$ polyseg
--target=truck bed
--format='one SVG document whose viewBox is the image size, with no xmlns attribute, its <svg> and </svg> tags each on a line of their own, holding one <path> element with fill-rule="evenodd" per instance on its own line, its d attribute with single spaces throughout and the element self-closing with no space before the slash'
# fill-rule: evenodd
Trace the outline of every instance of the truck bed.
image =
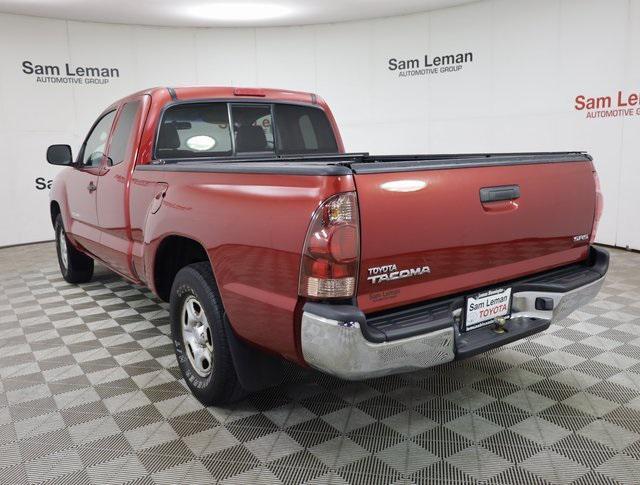
<svg viewBox="0 0 640 485">
<path fill-rule="evenodd" d="M 366 153 L 237 159 L 161 161 L 135 168 L 139 170 L 214 173 L 242 173 L 321 176 L 352 176 L 356 187 L 360 216 L 360 268 L 357 286 L 357 303 L 366 314 L 454 294 L 582 261 L 588 256 L 588 247 L 595 214 L 595 186 L 591 157 L 583 152 L 565 152 L 408 155 L 370 155 Z M 398 271 L 429 267 L 429 274 L 402 279 L 371 278 L 372 271 L 394 266 Z"/>
<path fill-rule="evenodd" d="M 578 151 L 564 152 L 492 153 L 454 154 L 371 155 L 364 152 L 324 155 L 248 157 L 205 159 L 156 160 L 150 164 L 137 166 L 136 170 L 183 172 L 236 173 L 262 173 L 308 175 L 347 175 L 353 173 L 370 173 L 410 171 L 420 169 L 434 170 L 456 168 L 569 162 L 567 161 L 591 161 L 592 159 L 586 152 Z"/>
</svg>

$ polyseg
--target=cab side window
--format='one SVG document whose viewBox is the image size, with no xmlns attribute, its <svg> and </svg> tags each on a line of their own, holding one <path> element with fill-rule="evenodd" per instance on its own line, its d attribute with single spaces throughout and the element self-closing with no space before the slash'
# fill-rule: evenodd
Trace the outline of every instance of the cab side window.
<svg viewBox="0 0 640 485">
<path fill-rule="evenodd" d="M 137 115 L 140 105 L 139 101 L 126 103 L 122 108 L 112 138 L 109 150 L 109 157 L 111 160 L 111 164 L 116 165 L 124 161 L 126 156 L 131 150 L 131 146 L 133 135 L 133 130 Z"/>
<path fill-rule="evenodd" d="M 94 127 L 86 140 L 82 150 L 82 162 L 85 167 L 95 167 L 99 165 L 104 156 L 107 142 L 116 111 L 114 110 L 103 116 Z"/>
</svg>

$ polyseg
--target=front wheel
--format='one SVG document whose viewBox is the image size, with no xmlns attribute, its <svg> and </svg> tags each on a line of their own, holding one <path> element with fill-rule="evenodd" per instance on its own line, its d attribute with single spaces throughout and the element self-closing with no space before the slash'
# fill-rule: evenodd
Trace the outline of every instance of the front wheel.
<svg viewBox="0 0 640 485">
<path fill-rule="evenodd" d="M 58 214 L 55 221 L 55 233 L 57 254 L 61 273 L 65 281 L 73 284 L 82 283 L 90 281 L 93 275 L 94 267 L 94 260 L 81 252 L 71 245 L 66 235 L 61 215 Z"/>
<path fill-rule="evenodd" d="M 170 317 L 172 333 L 177 360 L 183 375 L 189 387 L 197 399 L 205 405 L 223 404 L 236 400 L 244 394 L 239 382 L 227 341 L 224 324 L 224 314 L 221 299 L 209 263 L 204 262 L 187 265 L 177 273 L 171 290 L 170 301 Z"/>
</svg>

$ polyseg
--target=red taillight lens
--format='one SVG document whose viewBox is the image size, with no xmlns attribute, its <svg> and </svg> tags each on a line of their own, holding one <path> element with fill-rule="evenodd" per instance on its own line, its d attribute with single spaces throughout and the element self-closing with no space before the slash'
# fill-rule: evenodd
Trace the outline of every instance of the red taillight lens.
<svg viewBox="0 0 640 485">
<path fill-rule="evenodd" d="M 307 233 L 302 256 L 299 287 L 299 295 L 312 298 L 348 298 L 355 295 L 356 282 L 359 258 L 359 222 L 356 193 L 350 192 L 333 196 L 323 202 L 314 213 Z"/>
<path fill-rule="evenodd" d="M 601 187 L 598 175 L 597 175 L 596 171 L 593 171 L 593 175 L 595 183 L 596 198 L 595 205 L 594 219 L 590 239 L 590 243 L 594 242 L 596 236 L 599 223 L 603 210 L 603 196 L 601 191 Z"/>
</svg>

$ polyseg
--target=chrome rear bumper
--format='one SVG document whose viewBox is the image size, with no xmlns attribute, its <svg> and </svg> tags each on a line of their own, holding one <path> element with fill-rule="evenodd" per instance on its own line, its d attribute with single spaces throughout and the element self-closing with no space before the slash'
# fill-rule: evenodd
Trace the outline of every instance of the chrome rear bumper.
<svg viewBox="0 0 640 485">
<path fill-rule="evenodd" d="M 426 334 L 391 342 L 371 343 L 364 338 L 359 323 L 354 321 L 348 322 L 327 319 L 304 311 L 302 318 L 302 330 L 301 334 L 303 355 L 306 362 L 313 367 L 327 373 L 344 379 L 355 380 L 397 373 L 406 372 L 429 367 L 453 360 L 454 356 L 454 337 L 453 328 L 440 330 Z"/>
<path fill-rule="evenodd" d="M 312 367 L 340 378 L 351 380 L 357 380 L 423 369 L 454 360 L 457 356 L 456 337 L 459 333 L 456 325 L 408 338 L 376 343 L 367 340 L 363 334 L 361 326 L 367 324 L 361 311 L 353 307 L 353 315 L 344 312 L 334 319 L 327 316 L 337 314 L 330 310 L 330 305 L 308 304 L 304 308 L 301 325 L 301 343 L 304 360 Z M 514 328 L 526 328 L 531 323 L 532 332 L 523 332 L 522 337 L 546 329 L 553 322 L 564 318 L 596 296 L 605 280 L 603 276 L 597 280 L 567 292 L 522 291 L 513 293 L 511 318 L 507 321 L 506 328 L 512 323 Z M 536 310 L 535 300 L 541 297 L 551 298 L 554 302 L 553 310 Z M 479 330 L 474 330 L 465 334 L 465 340 L 473 338 Z M 503 345 L 515 339 L 497 340 L 494 346 Z M 328 312 L 322 311 L 322 307 L 328 307 Z"/>
</svg>

